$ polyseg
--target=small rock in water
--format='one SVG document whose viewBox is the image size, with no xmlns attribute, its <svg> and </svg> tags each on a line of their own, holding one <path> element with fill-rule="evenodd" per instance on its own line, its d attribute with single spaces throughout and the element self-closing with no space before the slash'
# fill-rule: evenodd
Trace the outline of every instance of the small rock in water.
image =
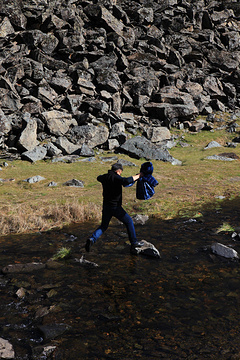
<svg viewBox="0 0 240 360">
<path fill-rule="evenodd" d="M 220 243 L 214 243 L 211 247 L 211 249 L 213 253 L 226 258 L 237 259 L 239 259 L 238 253 L 235 250 Z"/>
<path fill-rule="evenodd" d="M 41 325 L 37 328 L 43 333 L 44 339 L 46 341 L 48 341 L 54 339 L 59 336 L 63 334 L 64 332 L 70 328 L 68 325 L 62 324 L 51 324 L 47 325 Z"/>
<path fill-rule="evenodd" d="M 15 358 L 15 354 L 13 348 L 13 347 L 9 342 L 9 341 L 2 338 L 0 338 L 0 358 L 3 359 L 13 359 Z"/>
<path fill-rule="evenodd" d="M 89 260 L 84 259 L 83 255 L 80 259 L 75 258 L 75 261 L 84 266 L 91 267 L 98 267 L 99 265 L 93 262 L 87 261 Z"/>
<path fill-rule="evenodd" d="M 131 250 L 131 253 L 137 255 L 143 255 L 156 258 L 161 258 L 161 256 L 159 252 L 156 248 L 152 243 L 148 242 L 145 240 L 141 240 L 141 242 L 144 242 L 144 245 L 140 247 L 137 247 Z"/>
</svg>

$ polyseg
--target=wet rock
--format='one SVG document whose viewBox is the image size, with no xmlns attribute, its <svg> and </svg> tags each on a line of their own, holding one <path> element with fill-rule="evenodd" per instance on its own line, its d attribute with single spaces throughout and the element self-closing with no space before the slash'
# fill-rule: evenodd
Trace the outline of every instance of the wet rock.
<svg viewBox="0 0 240 360">
<path fill-rule="evenodd" d="M 1 359 L 14 359 L 15 357 L 15 353 L 12 345 L 9 341 L 2 338 L 0 338 L 0 355 Z"/>
<path fill-rule="evenodd" d="M 237 259 L 239 259 L 238 252 L 233 249 L 220 243 L 214 243 L 211 247 L 211 249 L 213 253 L 226 258 Z"/>
<path fill-rule="evenodd" d="M 22 181 L 25 181 L 29 183 L 34 183 L 45 180 L 45 178 L 41 176 L 37 175 L 32 177 L 31 177 L 24 180 Z"/>
<path fill-rule="evenodd" d="M 84 182 L 80 180 L 75 179 L 69 180 L 62 185 L 74 187 L 79 187 L 83 188 L 84 186 Z"/>
<path fill-rule="evenodd" d="M 63 335 L 66 331 L 70 329 L 71 328 L 67 325 L 63 324 L 52 324 L 48 325 L 42 325 L 37 328 L 42 332 L 44 337 L 44 341 L 48 341 L 56 338 L 59 336 Z"/>
<path fill-rule="evenodd" d="M 140 240 L 145 243 L 144 244 L 143 246 L 134 248 L 135 249 L 131 250 L 131 253 L 135 255 L 144 255 L 150 257 L 157 258 L 161 258 L 161 256 L 159 252 L 156 248 L 152 243 L 148 242 L 145 240 Z"/>
<path fill-rule="evenodd" d="M 32 349 L 33 356 L 33 360 L 45 359 L 49 358 L 50 355 L 55 351 L 56 347 L 57 346 L 53 346 L 49 345 L 50 346 L 38 346 Z"/>
<path fill-rule="evenodd" d="M 47 151 L 46 147 L 40 146 L 38 146 L 33 149 L 34 150 L 23 152 L 21 155 L 22 160 L 26 160 L 32 162 L 34 162 L 42 160 L 46 157 L 47 153 Z"/>
<path fill-rule="evenodd" d="M 17 264 L 9 265 L 3 268 L 2 271 L 4 274 L 13 273 L 30 273 L 34 271 L 38 271 L 43 269 L 47 266 L 45 264 L 41 263 L 29 263 L 25 264 Z"/>
<path fill-rule="evenodd" d="M 79 263 L 80 265 L 88 267 L 94 267 L 94 268 L 99 266 L 98 264 L 87 260 L 82 256 L 80 259 L 75 258 L 75 262 Z"/>
<path fill-rule="evenodd" d="M 22 287 L 18 289 L 16 293 L 16 296 L 21 299 L 25 297 L 26 295 L 26 290 Z"/>
</svg>

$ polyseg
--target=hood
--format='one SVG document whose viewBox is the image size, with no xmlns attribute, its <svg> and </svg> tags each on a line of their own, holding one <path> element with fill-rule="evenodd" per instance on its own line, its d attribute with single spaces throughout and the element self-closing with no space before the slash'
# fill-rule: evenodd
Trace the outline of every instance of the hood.
<svg viewBox="0 0 240 360">
<path fill-rule="evenodd" d="M 152 175 L 154 168 L 153 169 L 153 164 L 150 162 L 146 162 L 142 164 L 140 169 L 140 173 L 141 172 L 145 175 Z"/>
</svg>

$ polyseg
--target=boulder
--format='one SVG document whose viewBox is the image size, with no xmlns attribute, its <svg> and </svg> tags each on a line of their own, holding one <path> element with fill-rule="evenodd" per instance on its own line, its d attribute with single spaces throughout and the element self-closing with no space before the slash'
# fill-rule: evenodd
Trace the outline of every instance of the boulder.
<svg viewBox="0 0 240 360">
<path fill-rule="evenodd" d="M 95 126 L 91 124 L 90 125 L 76 126 L 73 127 L 69 133 L 69 134 L 76 144 L 82 145 L 85 144 L 92 148 L 105 143 L 107 141 L 109 134 L 109 130 L 104 126 Z"/>
<path fill-rule="evenodd" d="M 197 107 L 192 103 L 188 105 L 188 104 L 180 104 L 158 103 L 149 103 L 144 106 L 144 107 L 147 111 L 149 115 L 155 118 L 160 119 L 164 121 L 166 126 L 170 127 L 172 125 L 176 122 L 179 121 L 181 122 L 185 120 L 191 120 L 195 118 L 199 113 L 199 111 Z"/>
<path fill-rule="evenodd" d="M 162 127 L 149 127 L 146 133 L 147 133 L 147 137 L 152 143 L 156 143 L 171 139 L 171 134 L 169 130 L 165 127 L 161 126 Z"/>
<path fill-rule="evenodd" d="M 31 151 L 38 145 L 37 134 L 37 124 L 36 120 L 31 118 L 25 114 L 24 121 L 26 125 L 19 138 L 18 143 L 18 147 L 19 147 L 22 149 L 20 150 Z"/>
<path fill-rule="evenodd" d="M 95 155 L 94 151 L 92 150 L 94 149 L 89 148 L 88 145 L 84 144 L 83 144 L 81 148 L 80 155 L 81 156 L 87 157 L 91 157 Z"/>
<path fill-rule="evenodd" d="M 55 110 L 50 110 L 52 111 L 47 111 L 42 113 L 42 117 L 44 122 L 45 122 L 47 127 L 49 131 L 52 135 L 60 136 L 64 135 L 68 132 L 71 125 L 77 125 L 77 124 L 76 120 L 72 118 L 71 114 Z"/>
<path fill-rule="evenodd" d="M 119 151 L 121 151 L 127 154 L 136 158 L 144 158 L 147 160 L 151 160 L 151 159 L 164 161 L 174 163 L 175 165 L 175 159 L 169 154 L 168 150 L 156 146 L 144 137 L 138 136 L 135 137 L 128 140 L 121 146 L 120 145 Z"/>
<path fill-rule="evenodd" d="M 47 151 L 46 147 L 41 146 L 37 146 L 32 150 L 24 152 L 21 154 L 21 158 L 22 160 L 26 160 L 31 162 L 35 162 L 41 160 L 42 160 L 46 157 L 47 153 Z"/>
<path fill-rule="evenodd" d="M 67 138 L 63 136 L 59 136 L 54 143 L 62 152 L 64 155 L 79 154 L 81 150 L 81 146 L 74 144 L 67 139 Z"/>
<path fill-rule="evenodd" d="M 53 143 L 49 142 L 51 143 L 47 143 L 45 146 L 45 147 L 47 151 L 47 156 L 51 157 L 58 156 L 63 152 L 56 146 Z"/>
</svg>

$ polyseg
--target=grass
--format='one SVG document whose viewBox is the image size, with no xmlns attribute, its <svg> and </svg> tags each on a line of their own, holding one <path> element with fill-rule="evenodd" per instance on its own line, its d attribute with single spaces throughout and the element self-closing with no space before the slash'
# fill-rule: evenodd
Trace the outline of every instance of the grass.
<svg viewBox="0 0 240 360">
<path fill-rule="evenodd" d="M 53 255 L 52 260 L 56 261 L 57 260 L 61 260 L 69 258 L 71 251 L 71 249 L 63 247 L 59 249 L 55 255 Z"/>
<path fill-rule="evenodd" d="M 225 233 L 229 232 L 233 232 L 235 231 L 233 227 L 229 224 L 225 222 L 226 223 L 224 223 L 218 228 L 216 232 L 218 233 L 223 232 L 227 232 Z"/>
<path fill-rule="evenodd" d="M 72 223 L 90 220 L 99 221 L 101 215 L 102 193 L 101 185 L 96 181 L 96 177 L 102 173 L 107 172 L 113 162 L 102 162 L 100 156 L 114 156 L 114 154 L 106 154 L 97 155 L 95 162 L 54 163 L 47 161 L 40 161 L 34 164 L 24 161 L 10 161 L 8 167 L 3 167 L 1 174 L 2 179 L 16 179 L 0 183 L 0 234 L 32 232 L 37 231 L 42 231 Z M 240 157 L 240 145 L 234 149 L 225 147 L 206 150 L 203 149 L 210 141 L 215 140 L 224 145 L 238 135 L 224 130 L 204 131 L 197 134 L 174 129 L 170 132 L 189 145 L 188 147 L 177 146 L 169 151 L 172 156 L 182 161 L 183 166 L 174 166 L 170 163 L 158 161 L 152 161 L 154 166 L 154 176 L 160 184 L 156 187 L 156 193 L 152 199 L 147 201 L 136 200 L 135 187 L 123 189 L 123 206 L 132 215 L 136 213 L 146 214 L 164 219 L 168 219 L 176 217 L 193 217 L 200 216 L 203 207 L 221 208 L 220 196 L 230 200 L 240 195 L 240 173 L 239 160 L 231 161 L 223 161 L 207 160 L 206 156 L 227 152 L 233 152 Z M 137 167 L 125 167 L 123 176 L 129 176 L 138 172 L 145 159 L 132 159 L 125 155 L 118 155 L 118 158 L 129 160 L 135 163 Z M 84 181 L 84 188 L 63 186 L 64 182 L 74 178 Z M 22 180 L 35 175 L 40 175 L 46 179 L 38 183 L 30 184 Z M 57 182 L 57 187 L 47 187 L 51 181 Z"/>
</svg>

